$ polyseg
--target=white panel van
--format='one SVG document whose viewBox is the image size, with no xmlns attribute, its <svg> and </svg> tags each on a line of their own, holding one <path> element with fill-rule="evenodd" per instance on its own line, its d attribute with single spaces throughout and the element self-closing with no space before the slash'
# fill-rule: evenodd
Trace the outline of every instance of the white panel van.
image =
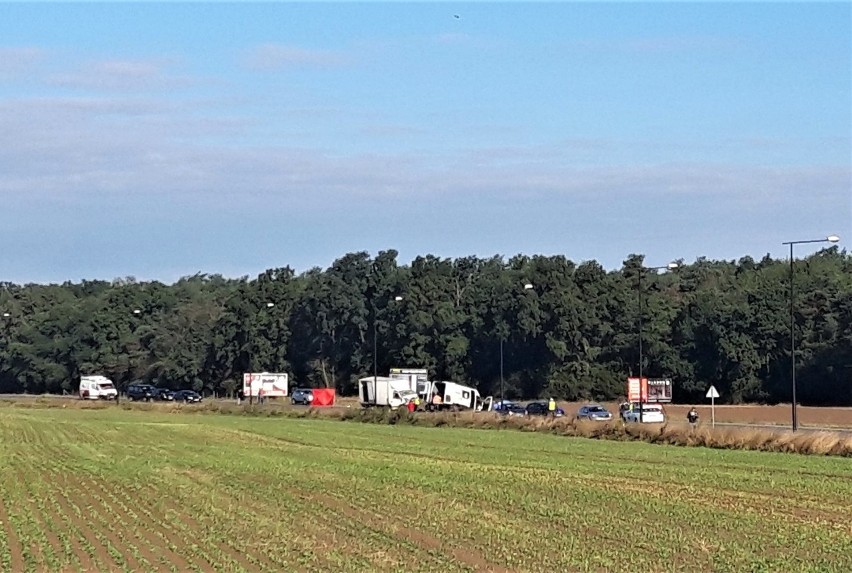
<svg viewBox="0 0 852 573">
<path fill-rule="evenodd" d="M 113 400 L 117 398 L 118 392 L 113 383 L 110 379 L 100 375 L 82 376 L 79 389 L 79 394 L 81 399 L 85 399 L 96 400 L 100 399 Z"/>
</svg>

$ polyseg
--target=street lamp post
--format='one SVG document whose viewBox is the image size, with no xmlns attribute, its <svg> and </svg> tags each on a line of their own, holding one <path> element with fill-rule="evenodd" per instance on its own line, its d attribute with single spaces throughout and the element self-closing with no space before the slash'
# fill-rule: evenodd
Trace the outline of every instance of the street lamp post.
<svg viewBox="0 0 852 573">
<path fill-rule="evenodd" d="M 121 392 L 122 386 L 126 393 L 127 388 L 127 384 L 116 382 L 117 389 L 116 400 L 116 404 L 120 403 Z M 139 318 L 142 314 L 142 310 L 138 308 L 134 308 L 131 312 L 134 318 Z M 131 328 L 132 332 L 136 330 L 132 325 Z"/>
<path fill-rule="evenodd" d="M 500 343 L 500 381 L 501 403 L 501 409 L 505 404 L 504 379 L 504 367 L 503 346 L 504 342 L 503 337 L 501 334 Z"/>
<path fill-rule="evenodd" d="M 791 400 L 792 404 L 791 419 L 791 423 L 792 431 L 797 431 L 798 427 L 797 410 L 797 395 L 795 353 L 795 327 L 794 304 L 794 258 L 793 247 L 798 244 L 819 243 L 836 243 L 841 239 L 836 235 L 830 235 L 822 239 L 783 242 L 782 245 L 789 245 L 790 251 L 789 266 L 790 264 L 789 280 L 790 284 L 789 289 L 790 331 L 791 367 Z"/>
<path fill-rule="evenodd" d="M 671 262 L 666 265 L 655 267 L 648 267 L 640 266 L 638 270 L 638 276 L 637 283 L 639 310 L 638 321 L 638 339 L 639 361 L 638 367 L 639 383 L 639 422 L 643 423 L 643 416 L 644 396 L 642 391 L 643 369 L 643 305 L 642 276 L 644 271 L 671 270 L 677 269 L 680 265 L 676 262 Z"/>
<path fill-rule="evenodd" d="M 505 338 L 506 336 L 505 331 L 501 330 L 500 339 L 500 344 L 499 348 L 500 352 L 499 356 L 500 358 L 500 391 L 501 407 L 505 406 L 505 395 L 504 372 L 504 352 L 503 348 L 506 341 Z M 529 290 L 533 289 L 533 285 L 530 282 L 523 285 L 524 290 Z"/>
<path fill-rule="evenodd" d="M 247 367 L 250 375 L 253 369 L 252 364 L 253 359 L 252 352 L 252 347 L 254 343 L 254 338 L 253 333 L 250 329 L 249 334 L 249 357 Z M 275 302 L 267 302 L 261 309 L 260 307 L 255 315 L 259 317 L 264 309 L 269 310 L 275 306 Z M 253 381 L 250 376 L 249 383 L 249 404 L 252 405 L 254 396 L 253 391 Z M 258 395 L 258 404 L 260 404 L 260 395 Z"/>
<path fill-rule="evenodd" d="M 373 365 L 374 387 L 377 382 L 377 322 L 376 317 L 377 311 L 372 294 L 370 297 L 370 302 L 372 309 L 372 319 L 373 341 Z M 399 302 L 403 300 L 402 296 L 398 295 L 393 298 L 394 302 Z"/>
</svg>

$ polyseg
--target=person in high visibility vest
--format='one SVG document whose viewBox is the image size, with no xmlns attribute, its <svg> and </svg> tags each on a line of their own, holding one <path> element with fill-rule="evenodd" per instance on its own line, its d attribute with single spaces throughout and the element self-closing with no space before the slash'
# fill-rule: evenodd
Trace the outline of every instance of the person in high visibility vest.
<svg viewBox="0 0 852 573">
<path fill-rule="evenodd" d="M 549 400 L 548 405 L 548 410 L 550 417 L 555 417 L 556 411 L 557 408 L 555 399 L 552 396 Z"/>
</svg>

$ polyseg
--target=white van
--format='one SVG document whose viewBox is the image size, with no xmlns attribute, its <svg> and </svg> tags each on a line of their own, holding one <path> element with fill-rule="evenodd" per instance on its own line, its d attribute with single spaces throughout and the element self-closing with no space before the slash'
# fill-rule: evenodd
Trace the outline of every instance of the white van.
<svg viewBox="0 0 852 573">
<path fill-rule="evenodd" d="M 100 399 L 113 400 L 117 398 L 118 393 L 111 379 L 98 375 L 92 376 L 82 376 L 79 389 L 79 394 L 81 399 L 85 399 L 96 400 Z"/>
</svg>

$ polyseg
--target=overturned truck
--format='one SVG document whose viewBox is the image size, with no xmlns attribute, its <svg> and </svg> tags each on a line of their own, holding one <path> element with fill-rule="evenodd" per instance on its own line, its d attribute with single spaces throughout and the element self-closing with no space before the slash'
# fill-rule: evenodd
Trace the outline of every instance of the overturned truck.
<svg viewBox="0 0 852 573">
<path fill-rule="evenodd" d="M 433 411 L 441 411 L 445 410 L 456 411 L 466 410 L 481 411 L 490 411 L 493 400 L 491 396 L 483 398 L 475 388 L 448 381 L 436 381 L 427 383 L 423 400 L 428 410 Z"/>
</svg>

